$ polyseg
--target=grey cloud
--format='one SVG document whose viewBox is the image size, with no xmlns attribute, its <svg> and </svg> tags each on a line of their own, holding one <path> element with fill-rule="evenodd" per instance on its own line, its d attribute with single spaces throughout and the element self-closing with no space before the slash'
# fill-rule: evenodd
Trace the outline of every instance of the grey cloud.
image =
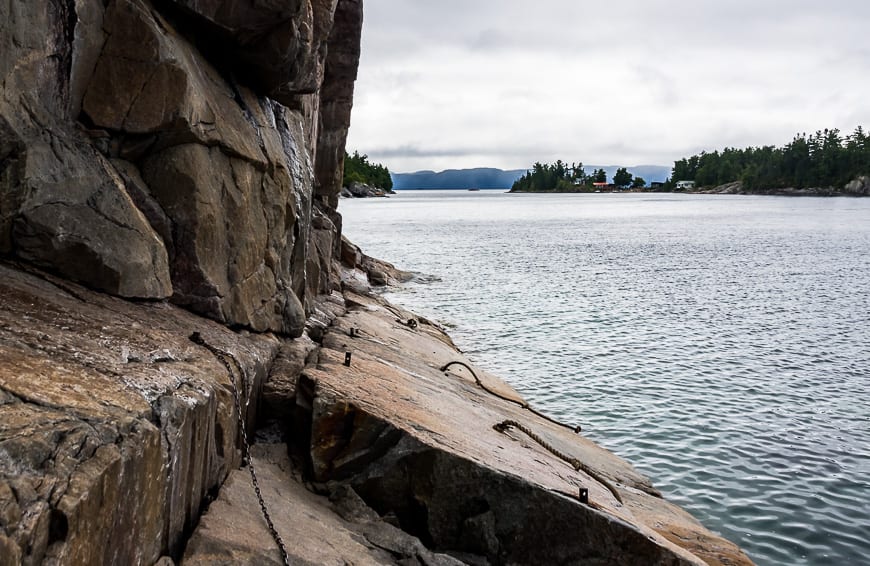
<svg viewBox="0 0 870 566">
<path fill-rule="evenodd" d="M 792 0 L 787 7 L 774 0 L 735 0 L 714 3 L 695 0 L 612 0 L 605 2 L 489 0 L 425 2 L 404 0 L 369 0 L 366 4 L 363 56 L 351 130 L 351 146 L 383 160 L 396 171 L 462 164 L 521 168 L 538 159 L 577 157 L 587 162 L 668 163 L 692 150 L 787 142 L 795 132 L 835 126 L 848 131 L 870 117 L 863 95 L 870 87 L 870 3 L 865 0 Z"/>
</svg>

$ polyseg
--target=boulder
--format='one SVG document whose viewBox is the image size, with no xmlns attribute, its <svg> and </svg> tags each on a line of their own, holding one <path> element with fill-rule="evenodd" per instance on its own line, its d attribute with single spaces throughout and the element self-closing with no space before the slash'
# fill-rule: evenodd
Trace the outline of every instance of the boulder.
<svg viewBox="0 0 870 566">
<path fill-rule="evenodd" d="M 377 197 L 383 197 L 387 194 L 384 190 L 374 186 L 354 181 L 350 183 L 348 187 L 346 187 L 347 192 L 349 192 L 351 196 L 358 198 Z"/>
<path fill-rule="evenodd" d="M 342 236 L 340 258 L 345 267 L 354 270 L 358 270 L 365 274 L 369 284 L 376 286 L 394 285 L 411 280 L 415 274 L 411 272 L 400 270 L 390 263 L 364 254 L 359 247 Z"/>
<path fill-rule="evenodd" d="M 861 176 L 847 184 L 844 188 L 844 192 L 848 195 L 853 196 L 870 196 L 870 176 Z"/>
</svg>

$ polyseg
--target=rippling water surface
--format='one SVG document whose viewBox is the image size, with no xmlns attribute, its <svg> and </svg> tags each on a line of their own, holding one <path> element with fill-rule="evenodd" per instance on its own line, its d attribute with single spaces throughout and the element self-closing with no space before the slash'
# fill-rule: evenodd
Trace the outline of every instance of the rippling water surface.
<svg viewBox="0 0 870 566">
<path fill-rule="evenodd" d="M 389 298 L 447 325 L 457 344 L 478 363 L 509 380 L 536 406 L 563 420 L 584 424 L 584 434 L 634 463 L 670 498 L 691 512 L 707 526 L 739 544 L 759 564 L 870 564 L 870 199 L 657 195 L 511 195 L 498 192 L 410 191 L 388 199 L 342 200 L 346 234 L 368 253 L 424 275 Z"/>
</svg>

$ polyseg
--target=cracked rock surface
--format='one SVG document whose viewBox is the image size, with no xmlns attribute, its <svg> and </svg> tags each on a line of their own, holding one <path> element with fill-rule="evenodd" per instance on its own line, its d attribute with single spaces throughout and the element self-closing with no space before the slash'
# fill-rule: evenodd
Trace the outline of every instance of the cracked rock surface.
<svg viewBox="0 0 870 566">
<path fill-rule="evenodd" d="M 189 341 L 189 334 L 199 332 L 213 344 L 232 353 L 245 368 L 246 380 L 238 385 L 247 417 L 252 424 L 256 416 L 256 396 L 278 349 L 278 340 L 271 336 L 237 334 L 216 323 L 166 304 L 133 304 L 39 272 L 30 274 L 0 263 L 0 525 L 0 564 L 152 564 L 164 554 L 178 553 L 199 516 L 204 501 L 240 463 L 238 429 L 227 369 L 207 350 Z"/>
<path fill-rule="evenodd" d="M 21 259 L 99 290 L 127 298 L 166 299 L 227 325 L 299 336 L 316 296 L 338 287 L 334 270 L 341 224 L 331 195 L 338 195 L 358 59 L 362 16 L 360 0 L 300 0 L 292 2 L 265 2 L 161 0 L 35 0 L 0 3 L 0 254 Z"/>
<path fill-rule="evenodd" d="M 349 488 L 337 487 L 329 498 L 317 495 L 306 489 L 288 458 L 286 444 L 256 445 L 253 454 L 253 460 L 264 498 L 267 502 L 277 531 L 284 541 L 292 564 L 311 566 L 344 565 L 350 563 L 361 566 L 391 564 L 441 566 L 460 566 L 462 562 L 449 556 L 429 551 L 417 538 L 384 521 Z M 221 496 L 210 507 L 190 541 L 181 564 L 185 566 L 225 565 L 283 565 L 277 546 L 263 519 L 251 485 L 248 469 L 233 471 L 221 492 Z"/>
<path fill-rule="evenodd" d="M 648 480 L 623 460 L 579 435 L 530 412 L 519 394 L 494 375 L 475 370 L 489 392 L 481 388 L 464 368 L 445 372 L 439 369 L 449 361 L 462 361 L 473 367 L 436 325 L 372 296 L 345 290 L 345 307 L 325 330 L 317 357 L 292 349 L 280 355 L 287 360 L 275 364 L 270 379 L 280 383 L 271 396 L 289 395 L 296 408 L 284 406 L 300 460 L 295 468 L 275 461 L 286 449 L 273 446 L 253 460 L 273 487 L 265 499 L 293 558 L 303 563 L 343 564 L 336 552 L 349 562 L 419 564 L 459 562 L 469 564 L 700 564 L 745 565 L 752 563 L 736 546 L 707 530 L 687 513 L 663 499 Z M 223 490 L 192 537 L 184 563 L 266 563 L 279 560 L 275 545 L 262 542 L 269 537 L 247 475 L 236 471 L 229 491 Z M 521 422 L 561 452 L 582 461 L 593 474 L 579 471 L 517 430 L 496 431 L 492 426 L 507 419 Z M 332 494 L 329 503 L 296 486 L 302 469 L 312 488 Z M 579 488 L 589 489 L 589 503 L 579 501 Z M 346 544 L 346 535 L 363 545 L 352 550 Z M 322 534 L 325 530 L 338 533 L 335 540 Z M 599 478 L 616 487 L 618 498 Z M 291 381 L 282 372 L 294 374 L 302 373 Z M 302 500 L 318 511 L 304 510 Z"/>
<path fill-rule="evenodd" d="M 305 371 L 302 380 L 308 382 L 296 397 L 311 413 L 310 457 L 313 474 L 320 481 L 339 481 L 350 485 L 379 514 L 396 516 L 397 524 L 435 550 L 479 557 L 491 564 L 751 564 L 738 547 L 710 532 L 684 511 L 662 499 L 649 480 L 623 460 L 572 431 L 533 414 L 514 401 L 522 398 L 498 378 L 477 369 L 478 376 L 492 393 L 479 387 L 465 369 L 455 365 L 446 373 L 440 370 L 447 362 L 460 360 L 473 367 L 441 330 L 421 318 L 413 328 L 406 323 L 411 315 L 375 298 L 347 293 L 349 311 L 332 325 L 325 336 L 317 365 Z M 492 426 L 509 418 L 525 425 L 560 452 L 585 464 L 595 475 L 580 471 L 514 428 L 501 433 Z M 589 505 L 578 501 L 579 488 L 589 489 Z M 621 502 L 597 477 L 616 487 Z M 345 352 L 352 352 L 351 366 L 345 365 Z"/>
</svg>

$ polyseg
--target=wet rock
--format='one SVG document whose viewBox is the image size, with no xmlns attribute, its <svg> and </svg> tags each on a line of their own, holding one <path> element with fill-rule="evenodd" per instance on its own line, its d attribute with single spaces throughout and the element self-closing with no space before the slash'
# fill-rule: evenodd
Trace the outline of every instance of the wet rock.
<svg viewBox="0 0 870 566">
<path fill-rule="evenodd" d="M 353 269 L 358 269 L 364 273 L 369 283 L 374 286 L 396 285 L 400 283 L 408 281 L 413 277 L 413 273 L 396 268 L 393 264 L 368 256 L 361 251 L 359 247 L 343 237 L 341 241 L 340 257 L 344 266 Z M 363 293 L 368 292 L 362 288 Z"/>
</svg>

